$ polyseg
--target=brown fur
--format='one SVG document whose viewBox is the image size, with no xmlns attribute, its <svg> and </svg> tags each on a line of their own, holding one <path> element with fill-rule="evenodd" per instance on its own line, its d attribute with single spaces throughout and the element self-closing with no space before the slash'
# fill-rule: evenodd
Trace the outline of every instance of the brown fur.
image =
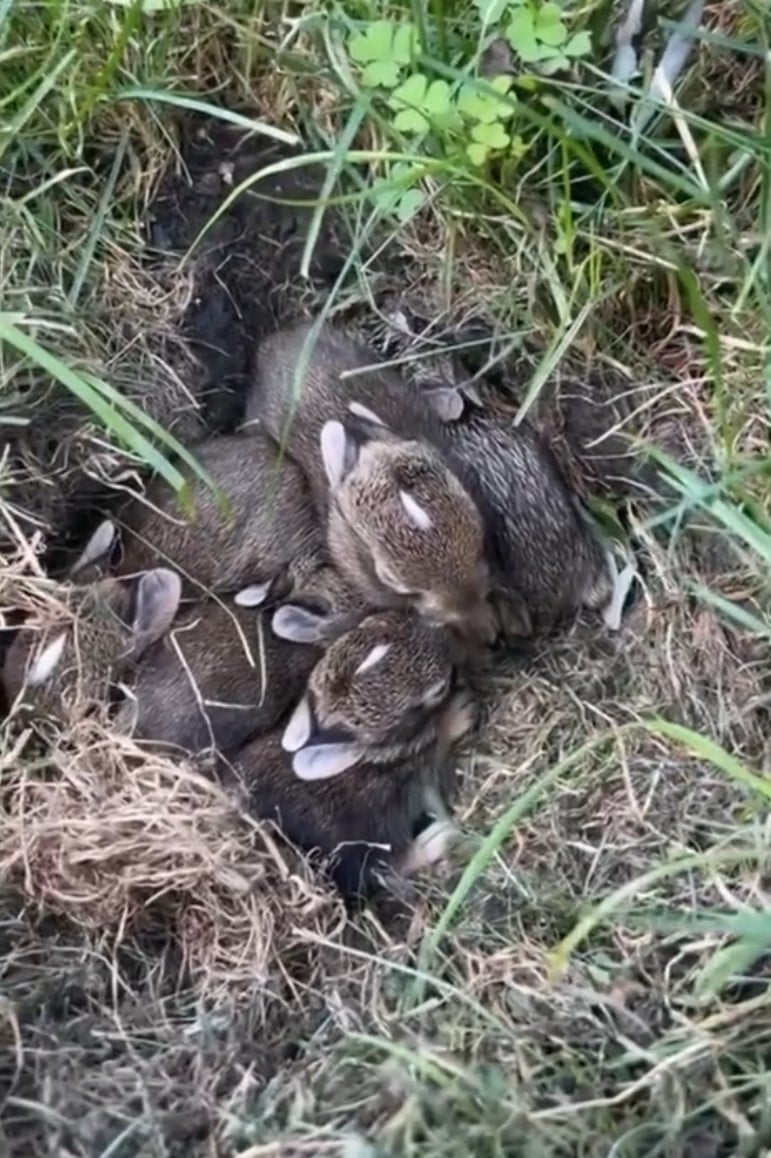
<svg viewBox="0 0 771 1158">
<path fill-rule="evenodd" d="M 275 727 L 301 696 L 310 673 L 326 645 L 364 613 L 358 609 L 352 610 L 352 595 L 331 567 L 319 567 L 306 572 L 300 563 L 296 575 L 302 588 L 297 602 L 305 601 L 318 610 L 317 637 L 313 643 L 291 642 L 273 633 L 272 614 L 229 601 L 226 605 L 214 601 L 193 606 L 178 617 L 171 631 L 148 652 L 139 668 L 132 698 L 118 710 L 117 727 L 139 739 L 175 746 L 194 754 L 213 747 L 224 754 L 238 749 L 249 737 Z"/>
<path fill-rule="evenodd" d="M 308 679 L 307 695 L 313 723 L 313 742 L 318 742 L 328 735 L 343 733 L 367 753 L 372 762 L 386 762 L 415 755 L 434 744 L 439 736 L 442 713 L 450 701 L 454 671 L 450 642 L 441 630 L 430 627 L 411 613 L 386 611 L 369 615 L 358 626 L 333 642 Z M 370 668 L 359 671 L 378 646 L 388 646 L 388 652 Z"/>
<path fill-rule="evenodd" d="M 331 781 L 304 782 L 293 774 L 290 756 L 282 750 L 280 732 L 254 740 L 241 751 L 233 769 L 243 787 L 249 807 L 258 818 L 274 821 L 288 839 L 307 852 L 317 851 L 333 860 L 330 874 L 346 897 L 370 891 L 392 869 L 397 871 L 416 836 L 426 824 L 433 789 L 446 779 L 433 754 L 424 756 L 420 762 L 401 761 L 390 764 L 374 764 L 363 761 Z"/>
<path fill-rule="evenodd" d="M 453 623 L 470 635 L 492 635 L 487 601 L 488 575 L 484 558 L 482 522 L 477 507 L 442 455 L 443 429 L 433 409 L 393 371 L 380 365 L 373 351 L 343 335 L 324 328 L 297 386 L 294 380 L 303 365 L 304 343 L 312 328 L 306 324 L 267 339 L 259 348 L 254 389 L 247 406 L 247 420 L 258 421 L 307 472 L 318 510 L 328 521 L 328 546 L 337 565 L 374 606 L 413 606 L 437 622 Z M 331 481 L 319 446 L 326 422 L 342 422 L 346 433 L 346 462 L 338 482 Z M 425 513 L 425 527 L 411 519 L 400 497 L 406 491 Z M 350 411 L 350 403 L 368 408 L 381 421 L 373 423 Z M 374 363 L 377 369 L 364 373 L 359 368 Z"/>
<path fill-rule="evenodd" d="M 123 513 L 124 532 L 122 557 L 116 569 L 118 574 L 129 575 L 163 561 L 183 574 L 184 595 L 200 595 L 200 587 L 217 592 L 231 592 L 249 584 L 276 578 L 278 596 L 292 587 L 290 578 L 281 591 L 282 578 L 290 574 L 297 558 L 305 561 L 323 550 L 323 535 L 317 523 L 303 473 L 264 436 L 245 437 L 233 436 L 212 439 L 196 448 L 196 459 L 223 492 L 230 506 L 229 519 L 218 507 L 217 499 L 202 482 L 190 480 L 196 517 L 190 523 L 182 517 L 176 496 L 163 480 L 155 480 L 148 486 L 147 503 L 134 499 Z"/>
<path fill-rule="evenodd" d="M 312 738 L 316 742 L 327 734 L 353 737 L 360 747 L 360 756 L 350 768 L 327 780 L 301 780 L 294 774 L 292 757 L 282 749 L 283 734 L 277 732 L 251 742 L 239 754 L 233 769 L 246 792 L 249 806 L 258 817 L 275 821 L 287 837 L 303 849 L 332 857 L 331 875 L 346 897 L 370 891 L 380 880 L 401 872 L 417 837 L 453 796 L 455 780 L 450 760 L 452 746 L 470 730 L 476 718 L 474 706 L 464 692 L 450 693 L 451 664 L 448 650 L 437 634 L 414 618 L 387 612 L 373 615 L 329 647 L 310 677 L 309 691 L 315 728 Z M 392 650 L 370 669 L 357 675 L 357 669 L 380 641 L 392 639 Z"/>
<path fill-rule="evenodd" d="M 465 415 L 459 420 L 445 424 L 452 441 L 451 457 L 475 477 L 474 493 L 485 519 L 494 590 L 493 598 L 505 636 L 529 635 L 534 630 L 547 630 L 562 619 L 575 614 L 582 607 L 600 608 L 609 599 L 612 587 L 604 550 L 590 526 L 585 521 L 549 447 L 528 423 L 509 426 L 465 403 Z"/>
<path fill-rule="evenodd" d="M 109 698 L 110 683 L 121 676 L 153 641 L 152 635 L 140 640 L 129 621 L 133 594 L 128 586 L 114 579 L 105 579 L 87 586 L 63 585 L 57 588 L 56 601 L 24 624 L 8 650 L 2 675 L 5 692 L 9 704 L 22 695 L 24 705 L 38 714 L 64 720 L 96 705 L 105 705 Z M 35 685 L 29 683 L 30 672 L 43 651 L 63 634 L 65 641 L 61 657 L 49 677 Z"/>
<path fill-rule="evenodd" d="M 175 747 L 195 755 L 213 747 L 224 754 L 236 750 L 252 736 L 276 726 L 302 693 L 308 676 L 321 652 L 318 646 L 289 643 L 275 637 L 270 626 L 270 615 L 255 609 L 211 602 L 193 607 L 180 616 L 169 633 L 148 652 L 138 670 L 131 697 L 121 705 L 116 718 L 117 729 L 138 739 Z"/>
</svg>

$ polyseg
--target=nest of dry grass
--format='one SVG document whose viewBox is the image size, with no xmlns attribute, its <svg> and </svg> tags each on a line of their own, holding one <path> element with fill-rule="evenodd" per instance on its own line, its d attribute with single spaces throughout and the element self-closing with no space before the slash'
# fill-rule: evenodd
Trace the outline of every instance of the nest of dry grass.
<svg viewBox="0 0 771 1158">
<path fill-rule="evenodd" d="M 753 977 L 719 1001 L 694 1002 L 694 978 L 721 935 L 683 932 L 686 918 L 715 907 L 757 907 L 767 901 L 767 873 L 760 861 L 652 880 L 645 875 L 673 855 L 744 841 L 767 842 L 767 823 L 713 766 L 643 729 L 640 719 L 658 713 L 697 729 L 758 770 L 771 771 L 767 657 L 747 633 L 731 629 L 687 594 L 692 580 L 756 609 L 758 581 L 720 536 L 691 527 L 672 548 L 638 525 L 646 588 L 615 639 L 583 621 L 496 676 L 485 728 L 469 755 L 459 814 L 470 840 L 442 882 L 426 881 L 415 908 L 400 918 L 370 910 L 351 919 L 300 858 L 264 826 L 256 826 L 204 769 L 143 754 L 96 713 L 38 734 L 16 717 L 3 729 L 0 756 L 0 1077 L 7 1148 L 18 1155 L 372 1155 L 375 1137 L 384 1154 L 487 1154 L 493 1136 L 501 1152 L 605 1155 L 626 1130 L 634 1138 L 663 1121 L 669 1152 L 719 1157 L 762 1111 L 760 1071 L 770 1057 L 771 1018 Z M 105 268 L 105 293 L 89 363 L 186 440 L 233 422 L 247 364 L 237 336 L 251 323 L 239 306 L 262 285 L 247 254 L 223 282 L 222 257 L 253 219 L 232 217 L 182 275 L 167 254 L 151 272 L 121 252 Z M 606 404 L 618 405 L 618 374 L 632 401 L 612 424 L 657 442 L 682 461 L 702 467 L 711 450 L 710 372 L 674 298 L 662 309 L 660 288 L 638 281 L 619 307 L 626 359 L 588 339 L 576 358 L 607 364 L 609 376 L 589 377 L 597 410 L 578 444 L 566 435 L 560 380 L 534 417 L 564 440 L 564 460 L 578 481 L 599 477 L 590 462 L 591 434 L 609 429 Z M 2 609 L 39 610 L 57 596 L 39 561 L 43 541 L 66 523 L 85 476 L 101 484 L 125 465 L 59 397 L 24 428 L 5 461 L 22 483 L 0 509 L 11 546 L 0 573 Z M 472 323 L 492 330 L 513 274 L 477 250 L 458 251 L 452 306 L 431 287 L 446 283 L 440 223 L 428 217 L 394 279 L 385 267 L 369 333 L 399 358 L 420 353 L 414 376 L 469 374 L 443 346 Z M 554 783 L 506 838 L 427 963 L 418 952 L 485 832 L 545 771 L 593 740 L 598 744 Z M 624 909 L 576 954 L 562 981 L 551 983 L 549 953 L 593 899 L 643 879 L 635 913 Z M 192 175 L 161 186 L 185 245 L 222 192 L 222 177 L 207 185 L 210 147 Z M 511 408 L 538 354 L 526 333 L 493 367 Z M 421 339 L 395 336 L 386 316 L 395 300 L 433 323 Z M 739 386 L 747 352 L 726 343 L 728 373 Z M 269 308 L 302 312 L 317 299 L 279 295 Z M 45 467 L 51 424 L 63 433 L 63 458 Z M 653 907 L 684 921 L 675 930 L 644 923 Z M 229 380 L 220 405 L 205 396 L 218 375 Z M 759 427 L 745 424 L 746 446 L 758 445 Z M 530 308 L 532 287 L 526 283 L 516 301 Z M 366 311 L 356 299 L 349 315 L 359 325 Z"/>
</svg>

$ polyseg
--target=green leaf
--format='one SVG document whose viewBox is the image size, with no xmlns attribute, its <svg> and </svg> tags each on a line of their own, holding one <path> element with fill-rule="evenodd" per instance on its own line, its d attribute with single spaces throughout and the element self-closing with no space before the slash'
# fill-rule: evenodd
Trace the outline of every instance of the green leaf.
<svg viewBox="0 0 771 1158">
<path fill-rule="evenodd" d="M 716 951 L 701 970 L 696 981 L 696 992 L 704 996 L 716 996 L 731 979 L 746 972 L 760 957 L 767 953 L 771 945 L 767 930 L 764 940 L 744 939 L 732 943 Z"/>
<path fill-rule="evenodd" d="M 393 37 L 391 58 L 401 65 L 407 65 L 411 63 L 414 54 L 416 41 L 416 27 L 412 24 L 400 24 L 397 27 Z"/>
<path fill-rule="evenodd" d="M 530 7 L 524 7 L 515 10 L 506 32 L 507 39 L 512 48 L 516 51 L 523 61 L 535 61 L 539 59 L 540 51 L 535 29 L 534 15 Z"/>
<path fill-rule="evenodd" d="M 498 23 L 506 10 L 510 5 L 510 0 L 473 0 L 474 6 L 478 9 L 483 26 Z"/>
<path fill-rule="evenodd" d="M 568 38 L 568 31 L 562 20 L 560 8 L 554 3 L 549 2 L 543 5 L 537 15 L 535 23 L 535 32 L 539 41 L 551 46 L 561 46 Z"/>
<path fill-rule="evenodd" d="M 364 32 L 355 35 L 348 41 L 348 52 L 354 62 L 364 66 L 361 77 L 362 84 L 368 87 L 380 87 L 393 88 L 398 84 L 401 71 L 411 61 L 415 40 L 415 28 L 413 24 L 397 25 L 387 20 L 378 20 L 369 25 Z"/>
<path fill-rule="evenodd" d="M 466 153 L 474 166 L 480 166 L 484 164 L 488 156 L 489 151 L 486 145 L 476 142 L 472 142 L 466 148 Z"/>
<path fill-rule="evenodd" d="M 493 82 L 493 86 L 501 93 L 501 97 L 483 91 L 473 82 L 467 82 L 461 89 L 458 95 L 457 104 L 458 109 L 467 119 L 489 124 L 496 120 L 502 120 L 510 118 L 515 111 L 513 99 L 505 100 L 501 98 L 505 95 L 512 82 L 512 77 L 499 77 L 495 80 L 502 83 Z"/>
<path fill-rule="evenodd" d="M 402 109 L 395 117 L 393 123 L 394 127 L 400 132 L 409 133 L 422 133 L 427 131 L 429 127 L 429 123 L 420 111 L 413 109 Z"/>
<path fill-rule="evenodd" d="M 414 215 L 422 206 L 425 202 L 426 198 L 424 193 L 420 189 L 414 188 L 405 191 L 399 200 L 396 210 L 397 219 L 401 222 L 405 222 L 414 216 Z"/>
<path fill-rule="evenodd" d="M 361 81 L 364 86 L 370 88 L 380 87 L 393 88 L 398 84 L 400 76 L 400 66 L 392 61 L 373 61 L 366 65 L 361 74 Z"/>
<path fill-rule="evenodd" d="M 471 134 L 474 141 L 484 145 L 489 149 L 496 150 L 504 149 L 510 142 L 510 138 L 503 127 L 498 121 L 488 125 L 482 124 L 478 124 L 472 127 Z"/>
<path fill-rule="evenodd" d="M 369 25 L 364 32 L 355 35 L 348 41 L 348 52 L 350 56 L 356 63 L 365 64 L 376 61 L 390 61 L 394 59 L 395 25 L 389 20 L 378 20 Z"/>
<path fill-rule="evenodd" d="M 535 22 L 533 10 L 528 5 L 514 10 L 506 31 L 506 38 L 513 49 L 518 50 L 521 42 L 529 42 L 535 39 Z"/>
<path fill-rule="evenodd" d="M 450 89 L 448 82 L 442 79 L 437 79 L 431 83 L 425 94 L 423 107 L 430 119 L 437 120 L 446 115 L 451 110 Z"/>
<path fill-rule="evenodd" d="M 562 50 L 565 55 L 571 57 L 580 57 L 590 54 L 592 49 L 592 44 L 590 32 L 582 31 L 573 36 L 562 46 Z"/>
<path fill-rule="evenodd" d="M 397 112 L 394 122 L 394 127 L 398 130 L 404 132 L 425 132 L 429 127 L 429 123 L 421 110 L 425 107 L 428 84 L 426 77 L 421 74 L 414 74 L 406 79 L 393 93 L 388 101 L 388 105 Z"/>
</svg>

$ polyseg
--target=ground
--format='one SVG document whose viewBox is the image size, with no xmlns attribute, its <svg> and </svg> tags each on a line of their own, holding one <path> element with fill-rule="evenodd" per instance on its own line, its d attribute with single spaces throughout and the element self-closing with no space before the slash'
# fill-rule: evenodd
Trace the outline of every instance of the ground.
<svg viewBox="0 0 771 1158">
<path fill-rule="evenodd" d="M 300 135 L 307 150 L 354 143 L 368 161 L 397 146 L 375 113 L 354 124 L 352 96 L 320 31 L 242 3 L 158 13 L 117 7 L 106 16 L 79 4 L 49 12 L 24 5 L 0 20 L 14 135 L 4 139 L 2 413 L 10 434 L 3 461 L 1 605 L 9 628 L 22 612 L 56 597 L 55 579 L 111 498 L 107 485 L 146 468 L 147 455 L 107 406 L 108 435 L 87 403 L 98 379 L 186 444 L 237 424 L 251 346 L 260 332 L 304 312 L 328 308 L 385 350 L 416 374 L 483 372 L 484 401 L 514 411 L 525 401 L 583 496 L 609 501 L 637 547 L 644 579 L 617 635 L 587 617 L 517 657 L 499 657 L 481 728 L 462 752 L 461 843 L 446 867 L 419 881 L 413 904 L 397 913 L 381 903 L 352 916 L 296 852 L 242 813 L 202 771 L 142 755 L 102 718 L 73 718 L 66 729 L 38 730 L 16 715 L 4 721 L 0 747 L 0 1139 L 10 1155 L 155 1156 L 619 1155 L 759 1156 L 771 1150 L 771 999 L 768 982 L 769 716 L 769 454 L 766 95 L 762 68 L 769 27 L 749 4 L 712 5 L 680 95 L 681 113 L 629 157 L 590 135 L 581 144 L 596 159 L 565 198 L 567 120 L 532 99 L 542 122 L 521 122 L 530 152 L 514 172 L 491 167 L 504 201 L 435 167 L 422 182 L 430 200 L 408 225 L 384 222 L 365 240 L 360 201 L 348 195 L 322 218 L 307 280 L 300 265 L 319 184 L 312 170 L 288 168 L 288 146 L 221 124 L 214 105 Z M 269 195 L 291 197 L 291 210 L 263 197 L 239 199 L 194 246 L 202 226 L 240 180 L 268 162 L 278 166 Z M 642 448 L 619 466 L 617 426 L 671 456 L 677 481 L 648 494 Z M 472 4 L 445 9 L 450 34 L 475 18 Z M 156 99 L 160 90 L 198 94 L 203 111 Z M 574 110 L 590 89 L 585 81 L 555 91 Z M 619 181 L 615 199 L 596 181 L 601 164 Z M 418 336 L 413 341 L 388 325 L 398 309 Z M 701 177 L 712 190 L 723 173 L 719 200 L 698 200 Z"/>
</svg>

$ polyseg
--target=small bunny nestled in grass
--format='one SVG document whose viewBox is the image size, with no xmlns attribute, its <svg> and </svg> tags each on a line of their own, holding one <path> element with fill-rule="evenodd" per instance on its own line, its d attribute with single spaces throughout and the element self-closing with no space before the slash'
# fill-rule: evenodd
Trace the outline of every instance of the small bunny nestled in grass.
<svg viewBox="0 0 771 1158">
<path fill-rule="evenodd" d="M 347 897 L 367 893 L 386 881 L 407 876 L 442 858 L 455 831 L 445 807 L 453 792 L 452 746 L 475 725 L 477 710 L 469 694 L 456 684 L 457 678 L 446 634 L 407 612 L 375 612 L 329 646 L 311 673 L 307 690 L 284 728 L 246 744 L 232 766 L 257 817 L 273 820 L 298 847 L 332 857 L 332 878 Z M 280 626 L 282 609 L 273 620 Z"/>
</svg>

